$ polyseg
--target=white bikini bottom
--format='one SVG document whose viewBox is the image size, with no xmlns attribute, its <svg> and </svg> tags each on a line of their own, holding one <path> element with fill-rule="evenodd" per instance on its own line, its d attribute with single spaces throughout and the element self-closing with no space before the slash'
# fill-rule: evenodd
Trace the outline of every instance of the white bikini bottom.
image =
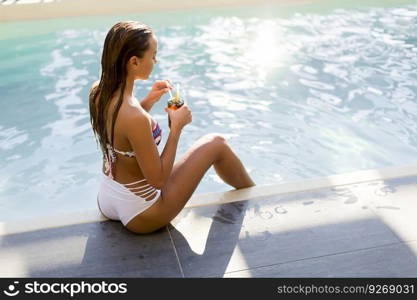
<svg viewBox="0 0 417 300">
<path fill-rule="evenodd" d="M 146 181 L 146 179 L 141 180 L 127 184 L 122 184 L 103 174 L 103 179 L 100 185 L 97 201 L 99 209 L 104 216 L 112 220 L 120 220 L 125 227 L 130 220 L 153 205 L 156 201 L 160 199 L 161 190 L 156 189 L 148 184 L 136 187 L 130 187 L 136 184 Z M 146 200 L 150 195 L 156 194 L 150 200 Z"/>
</svg>

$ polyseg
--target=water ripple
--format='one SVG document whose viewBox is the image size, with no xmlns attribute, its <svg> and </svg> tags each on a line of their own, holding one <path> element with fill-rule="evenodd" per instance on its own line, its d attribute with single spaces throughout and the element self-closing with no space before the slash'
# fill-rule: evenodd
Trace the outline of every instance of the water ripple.
<svg viewBox="0 0 417 300">
<path fill-rule="evenodd" d="M 183 85 L 185 97 L 193 111 L 193 123 L 185 129 L 178 152 L 181 156 L 203 133 L 218 132 L 225 135 L 258 184 L 268 184 L 351 171 L 414 162 L 417 153 L 417 5 L 389 8 L 338 9 L 325 14 L 297 12 L 286 17 L 271 17 L 254 16 L 248 8 L 247 16 L 214 14 L 190 24 L 183 18 L 181 24 L 153 26 L 159 40 L 158 62 L 150 81 L 137 83 L 135 90 L 137 97 L 145 96 L 153 80 L 168 78 Z M 43 199 L 45 194 L 51 195 L 48 206 L 65 208 L 94 206 L 94 201 L 86 205 L 80 199 L 94 199 L 97 188 L 96 176 L 100 168 L 100 156 L 90 129 L 87 97 L 90 85 L 98 77 L 101 48 L 110 20 L 99 26 L 63 30 L 38 36 L 0 41 L 0 57 L 4 66 L 0 70 L 3 103 L 0 121 L 0 161 L 4 175 L 0 199 L 8 203 L 23 203 L 28 199 Z M 229 189 L 212 172 L 203 181 L 197 192 Z M 166 133 L 168 129 L 163 109 L 165 97 L 155 105 L 153 112 Z"/>
</svg>

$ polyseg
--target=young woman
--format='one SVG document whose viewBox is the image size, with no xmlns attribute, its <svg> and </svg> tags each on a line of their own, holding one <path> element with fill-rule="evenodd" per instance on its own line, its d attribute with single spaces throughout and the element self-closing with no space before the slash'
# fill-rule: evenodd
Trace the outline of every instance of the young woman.
<svg viewBox="0 0 417 300">
<path fill-rule="evenodd" d="M 181 210 L 189 199 L 207 170 L 213 165 L 218 175 L 228 184 L 237 189 L 253 186 L 253 182 L 239 159 L 222 136 L 213 134 L 202 137 L 192 146 L 178 162 L 174 164 L 177 146 L 183 128 L 193 120 L 189 107 L 185 105 L 174 111 L 165 109 L 171 120 L 170 130 L 165 147 L 160 156 L 157 147 L 161 137 L 161 130 L 157 122 L 153 120 L 149 112 L 152 107 L 171 87 L 169 81 L 158 81 L 154 83 L 148 95 L 142 101 L 138 101 L 133 94 L 134 81 L 148 79 L 156 62 L 157 46 L 157 39 L 151 28 L 139 22 L 129 21 L 115 24 L 108 33 L 105 39 L 101 62 L 102 70 L 100 80 L 93 85 L 89 96 L 90 118 L 94 133 L 103 153 L 103 180 L 100 186 L 97 201 L 102 214 L 110 219 L 120 220 L 127 229 L 135 233 L 149 233 L 167 225 Z"/>
</svg>

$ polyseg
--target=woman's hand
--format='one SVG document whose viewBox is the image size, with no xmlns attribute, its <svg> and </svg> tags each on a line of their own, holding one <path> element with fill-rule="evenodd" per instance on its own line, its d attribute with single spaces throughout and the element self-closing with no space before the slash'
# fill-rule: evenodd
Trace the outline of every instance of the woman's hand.
<svg viewBox="0 0 417 300">
<path fill-rule="evenodd" d="M 175 110 L 170 109 L 166 107 L 165 110 L 168 114 L 171 121 L 171 130 L 176 129 L 180 130 L 186 125 L 192 122 L 192 115 L 191 111 L 188 106 L 185 104 L 179 108 Z"/>
<path fill-rule="evenodd" d="M 153 104 L 159 101 L 162 95 L 166 93 L 171 89 L 172 89 L 172 86 L 169 80 L 158 80 L 153 84 L 151 89 L 149 93 L 145 98 L 147 101 L 151 101 L 152 103 Z"/>
<path fill-rule="evenodd" d="M 149 112 L 154 104 L 160 100 L 161 96 L 169 91 L 169 89 L 172 89 L 172 86 L 169 80 L 157 80 L 153 85 L 149 93 L 140 103 L 143 108 L 147 111 Z"/>
</svg>

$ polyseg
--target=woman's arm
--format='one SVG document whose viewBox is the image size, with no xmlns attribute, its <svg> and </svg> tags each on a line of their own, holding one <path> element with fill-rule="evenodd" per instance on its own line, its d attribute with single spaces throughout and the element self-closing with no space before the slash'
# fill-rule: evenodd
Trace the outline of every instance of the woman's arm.
<svg viewBox="0 0 417 300">
<path fill-rule="evenodd" d="M 152 101 L 152 100 L 148 98 L 148 96 L 144 98 L 140 103 L 140 104 L 145 111 L 149 112 L 155 103 L 155 101 Z"/>
<path fill-rule="evenodd" d="M 163 175 L 163 182 L 162 187 L 164 186 L 168 179 L 172 171 L 176 155 L 177 148 L 181 133 L 181 128 L 180 130 L 177 126 L 176 128 L 171 128 L 168 138 L 162 153 L 161 156 L 162 167 Z"/>
<path fill-rule="evenodd" d="M 175 159 L 176 152 L 181 132 L 182 127 L 178 126 L 172 127 L 162 154 L 160 156 L 154 141 L 150 121 L 145 115 L 136 114 L 126 119 L 125 120 L 126 135 L 136 155 L 137 162 L 149 184 L 159 189 L 163 187 L 167 181 L 171 173 Z"/>
</svg>

